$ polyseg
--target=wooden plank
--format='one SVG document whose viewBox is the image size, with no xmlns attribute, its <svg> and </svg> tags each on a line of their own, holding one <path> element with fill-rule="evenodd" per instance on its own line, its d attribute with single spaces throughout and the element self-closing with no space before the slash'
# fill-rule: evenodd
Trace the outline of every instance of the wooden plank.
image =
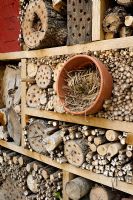
<svg viewBox="0 0 133 200">
<path fill-rule="evenodd" d="M 77 168 L 69 164 L 60 164 L 55 161 L 51 160 L 52 159 L 48 157 L 35 152 L 32 152 L 23 148 L 24 147 L 17 146 L 13 143 L 11 143 L 0 140 L 0 145 L 6 148 L 10 149 L 19 153 L 27 156 L 42 162 L 58 168 L 73 174 L 83 177 L 96 182 L 107 186 L 113 188 L 117 189 L 126 193 L 132 194 L 133 196 L 133 186 L 132 184 L 128 184 L 124 182 L 119 181 L 115 178 L 110 177 L 106 177 L 102 175 L 91 172 L 87 170 L 83 170 L 79 168 Z"/>
<path fill-rule="evenodd" d="M 24 129 L 26 125 L 26 121 L 25 117 L 26 119 L 25 112 L 25 108 L 24 110 L 26 103 L 26 96 L 25 98 L 26 92 L 26 82 L 21 82 L 21 120 L 22 132 L 21 141 L 21 145 L 24 146 L 24 135 L 23 137 L 24 133 Z M 22 59 L 21 61 L 22 65 L 21 68 L 22 66 L 21 73 L 21 79 L 25 78 L 26 76 L 26 59 Z"/>
<path fill-rule="evenodd" d="M 93 0 L 92 3 L 92 41 L 100 40 L 104 40 L 104 33 L 102 27 L 102 23 L 105 15 L 105 11 L 106 11 L 109 5 L 109 0 Z"/>
<path fill-rule="evenodd" d="M 85 1 L 69 0 L 67 3 L 67 15 L 68 23 L 67 21 L 68 34 L 67 43 L 68 45 L 81 44 L 86 43 L 91 41 L 92 35 L 92 28 L 91 30 L 92 24 L 92 2 L 91 0 Z"/>
<path fill-rule="evenodd" d="M 67 195 L 65 189 L 67 181 L 68 182 L 74 178 L 74 174 L 68 172 L 64 170 L 63 173 L 63 200 L 69 200 L 68 196 Z"/>
<path fill-rule="evenodd" d="M 60 55 L 78 53 L 87 52 L 88 50 L 93 51 L 103 50 L 116 49 L 124 48 L 133 47 L 133 36 L 129 36 L 131 37 L 119 38 L 117 38 L 113 39 L 100 41 L 84 44 L 80 44 L 72 46 L 66 46 L 53 48 L 38 50 L 29 51 L 25 51 L 9 53 L 0 53 L 0 60 L 13 60 L 25 58 L 38 58 L 48 56 Z"/>
<path fill-rule="evenodd" d="M 133 123 L 129 122 L 123 122 L 115 120 L 116 121 L 107 120 L 109 119 L 100 118 L 85 116 L 74 116 L 70 114 L 62 114 L 51 111 L 48 111 L 31 108 L 26 107 L 25 110 L 26 114 L 30 116 L 32 116 L 57 120 L 69 122 L 80 124 L 97 127 L 108 129 L 119 130 L 117 131 L 133 132 Z"/>
</svg>

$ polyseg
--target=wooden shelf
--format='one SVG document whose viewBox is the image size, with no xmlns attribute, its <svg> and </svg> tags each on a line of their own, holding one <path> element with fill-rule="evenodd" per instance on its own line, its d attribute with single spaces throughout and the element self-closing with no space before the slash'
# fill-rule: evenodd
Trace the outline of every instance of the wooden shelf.
<svg viewBox="0 0 133 200">
<path fill-rule="evenodd" d="M 39 50 L 25 51 L 16 52 L 6 53 L 0 53 L 0 60 L 16 60 L 26 58 L 38 58 L 48 56 L 62 55 L 67 54 L 80 53 L 90 51 L 102 51 L 112 49 L 116 49 L 132 47 L 133 45 L 133 36 L 129 37 L 121 38 L 119 38 L 107 40 L 93 42 L 85 44 L 80 44 L 72 46 L 68 46 L 58 47 L 46 49 Z"/>
<path fill-rule="evenodd" d="M 13 143 L 11 142 L 7 142 L 0 140 L 0 144 L 1 146 L 12 150 L 19 153 L 37 160 L 50 165 L 58 168 L 73 174 L 75 174 L 79 176 L 83 177 L 96 182 L 107 186 L 113 188 L 117 189 L 126 193 L 132 194 L 133 196 L 133 186 L 132 184 L 128 184 L 124 182 L 119 181 L 115 178 L 109 177 L 102 176 L 104 175 L 94 173 L 87 170 L 83 170 L 79 168 L 77 168 L 69 164 L 60 164 L 55 161 L 51 160 L 52 159 L 48 157 L 35 152 L 32 152 L 23 148 L 24 147 L 17 146 Z"/>
<path fill-rule="evenodd" d="M 76 116 L 69 114 L 62 114 L 51 111 L 48 111 L 42 110 L 26 107 L 25 110 L 25 114 L 31 116 L 50 119 L 56 120 L 69 122 L 73 123 L 80 124 L 97 127 L 108 129 L 119 130 L 117 131 L 133 132 L 133 124 L 132 122 L 128 122 L 118 121 L 117 120 L 113 121 L 107 119 L 101 118 L 92 117 L 86 116 Z"/>
</svg>

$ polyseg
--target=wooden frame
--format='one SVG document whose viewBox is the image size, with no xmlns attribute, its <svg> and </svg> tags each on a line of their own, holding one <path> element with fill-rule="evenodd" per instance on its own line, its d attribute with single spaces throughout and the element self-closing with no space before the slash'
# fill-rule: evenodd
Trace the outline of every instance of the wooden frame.
<svg viewBox="0 0 133 200">
<path fill-rule="evenodd" d="M 102 23 L 104 18 L 105 12 L 109 6 L 109 0 L 93 0 L 92 3 L 92 41 L 104 40 L 104 33 L 102 27 Z"/>
<path fill-rule="evenodd" d="M 23 81 L 22 82 L 21 96 L 22 110 L 21 114 L 22 124 L 22 131 L 23 133 L 26 122 L 26 117 L 30 116 L 34 116 L 44 118 L 53 119 L 82 124 L 99 127 L 112 129 L 116 130 L 129 132 L 133 132 L 133 123 L 128 122 L 112 121 L 105 119 L 90 117 L 78 116 L 74 116 L 66 114 L 61 114 L 53 112 L 47 111 L 41 111 L 37 109 L 29 108 L 26 105 L 26 82 L 24 81 L 26 78 L 26 62 L 25 58 L 35 58 L 33 57 L 39 58 L 47 56 L 59 55 L 85 52 L 89 50 L 93 51 L 100 50 L 104 50 L 124 48 L 131 47 L 133 46 L 133 41 L 131 36 L 126 38 L 122 38 L 103 41 L 93 42 L 88 44 L 78 45 L 67 47 L 59 47 L 48 49 L 25 52 L 27 51 L 11 53 L 0 54 L 0 60 L 6 61 L 7 60 L 18 60 L 22 59 L 21 77 Z M 133 185 L 125 183 L 126 182 L 117 181 L 113 178 L 107 177 L 85 170 L 80 169 L 73 166 L 69 164 L 60 164 L 55 161 L 52 161 L 50 158 L 35 152 L 32 152 L 24 148 L 24 139 L 22 134 L 22 143 L 20 147 L 16 146 L 15 144 L 3 141 L 0 141 L 0 145 L 7 148 L 22 154 L 30 157 L 58 168 L 63 170 L 63 191 L 65 187 L 66 182 L 73 178 L 73 174 L 81 176 L 89 179 L 98 183 L 103 184 L 133 195 Z M 63 199 L 68 200 L 68 198 L 65 192 L 63 192 Z"/>
</svg>

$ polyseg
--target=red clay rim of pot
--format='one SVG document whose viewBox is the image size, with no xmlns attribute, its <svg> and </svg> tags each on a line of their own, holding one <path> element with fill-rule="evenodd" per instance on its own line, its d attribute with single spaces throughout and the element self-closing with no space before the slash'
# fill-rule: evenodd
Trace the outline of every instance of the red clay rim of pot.
<svg viewBox="0 0 133 200">
<path fill-rule="evenodd" d="M 92 114 L 96 113 L 100 110 L 101 110 L 103 103 L 101 106 L 96 112 L 93 112 L 93 111 L 89 113 L 90 110 L 94 110 L 92 109 L 96 107 L 94 106 L 99 103 L 98 102 L 101 98 L 103 92 L 104 86 L 104 80 L 102 72 L 102 69 L 100 68 L 104 68 L 104 71 L 105 69 L 107 74 L 108 72 L 108 77 L 110 80 L 109 79 L 110 89 L 110 93 L 109 91 L 107 97 L 103 98 L 105 101 L 105 99 L 109 99 L 111 97 L 113 85 L 113 81 L 112 77 L 107 68 L 106 65 L 99 60 L 95 57 L 94 56 L 82 55 L 78 55 L 74 56 L 67 61 L 64 65 L 64 66 L 60 72 L 57 80 L 57 94 L 59 97 L 62 104 L 64 105 L 64 102 L 65 94 L 64 97 L 61 97 L 60 94 L 60 89 L 61 87 L 62 89 L 62 85 L 60 88 L 60 76 L 61 76 L 64 70 L 65 66 L 69 64 L 74 59 L 81 58 L 79 57 L 88 59 L 88 63 L 90 62 L 94 63 L 96 68 L 98 69 L 100 77 L 100 89 L 96 98 L 92 103 L 90 106 L 88 106 L 85 110 L 78 112 L 80 111 L 74 112 L 76 111 L 71 111 L 68 107 L 64 106 L 65 111 L 74 115 Z"/>
</svg>

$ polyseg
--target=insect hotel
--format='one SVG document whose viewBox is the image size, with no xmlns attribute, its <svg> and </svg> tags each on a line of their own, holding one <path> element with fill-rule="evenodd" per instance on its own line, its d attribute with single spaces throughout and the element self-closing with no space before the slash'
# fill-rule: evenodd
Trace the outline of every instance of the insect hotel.
<svg viewBox="0 0 133 200">
<path fill-rule="evenodd" d="M 0 22 L 1 26 L 0 35 L 0 154 L 0 200 L 133 200 L 133 0 L 15 0 L 7 0 L 6 2 L 2 1 L 0 7 Z"/>
</svg>

